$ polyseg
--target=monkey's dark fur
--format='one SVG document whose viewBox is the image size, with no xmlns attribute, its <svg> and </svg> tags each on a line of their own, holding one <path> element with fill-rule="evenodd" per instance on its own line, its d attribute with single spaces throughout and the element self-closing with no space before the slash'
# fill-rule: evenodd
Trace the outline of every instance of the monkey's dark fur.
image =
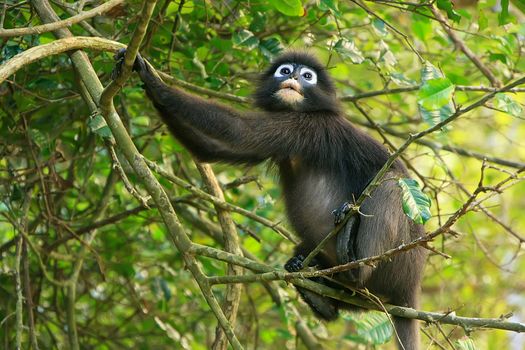
<svg viewBox="0 0 525 350">
<path fill-rule="evenodd" d="M 134 66 L 144 84 L 146 92 L 171 132 L 201 161 L 253 164 L 269 159 L 278 167 L 289 220 L 302 241 L 285 267 L 292 272 L 301 269 L 303 259 L 334 227 L 333 210 L 359 196 L 364 188 L 388 159 L 387 150 L 378 142 L 355 127 L 344 117 L 337 99 L 334 86 L 323 66 L 313 57 L 305 53 L 289 52 L 279 57 L 262 75 L 255 94 L 256 105 L 263 111 L 238 111 L 166 86 L 139 55 Z M 400 191 L 396 178 L 408 176 L 403 164 L 396 161 L 382 183 L 362 205 L 358 219 L 349 221 L 340 239 L 329 242 L 322 253 L 315 260 L 320 269 L 379 254 L 423 235 L 422 227 L 413 223 L 403 212 Z M 421 276 L 426 254 L 422 248 L 417 248 L 395 256 L 389 262 L 380 262 L 375 268 L 366 266 L 341 275 L 339 279 L 358 287 L 364 287 L 387 302 L 403 306 L 417 307 Z M 351 306 L 300 288 L 300 293 L 318 317 L 333 321 L 338 315 L 338 309 Z M 406 350 L 418 349 L 419 339 L 416 320 L 394 318 L 396 329 Z M 121 61 L 125 51 L 120 51 L 116 58 Z M 292 85 L 282 85 L 285 79 Z M 316 73 L 316 84 L 311 81 Z"/>
</svg>

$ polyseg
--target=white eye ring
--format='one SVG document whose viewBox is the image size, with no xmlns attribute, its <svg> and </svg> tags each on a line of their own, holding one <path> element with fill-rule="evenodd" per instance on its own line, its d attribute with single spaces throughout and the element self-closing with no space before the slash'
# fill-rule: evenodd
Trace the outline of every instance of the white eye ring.
<svg viewBox="0 0 525 350">
<path fill-rule="evenodd" d="M 283 64 L 279 66 L 274 73 L 274 77 L 280 78 L 281 77 L 288 75 L 292 73 L 294 69 L 292 64 Z"/>
<path fill-rule="evenodd" d="M 317 82 L 317 74 L 312 69 L 304 67 L 305 68 L 301 68 L 300 73 L 300 75 L 306 83 L 313 85 L 315 85 Z"/>
</svg>

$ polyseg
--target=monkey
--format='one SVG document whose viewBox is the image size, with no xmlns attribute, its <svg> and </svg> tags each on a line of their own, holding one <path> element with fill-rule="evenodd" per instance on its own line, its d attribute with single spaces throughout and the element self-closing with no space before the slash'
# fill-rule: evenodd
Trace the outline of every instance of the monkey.
<svg viewBox="0 0 525 350">
<path fill-rule="evenodd" d="M 200 161 L 252 165 L 268 160 L 277 168 L 289 222 L 302 241 L 295 249 L 294 255 L 285 265 L 285 269 L 293 272 L 303 269 L 303 260 L 339 222 L 348 208 L 348 202 L 358 197 L 388 159 L 389 153 L 383 145 L 355 126 L 347 119 L 337 98 L 334 84 L 325 68 L 314 55 L 300 51 L 288 51 L 276 58 L 261 75 L 254 92 L 255 110 L 242 111 L 192 95 L 176 87 L 169 87 L 154 73 L 154 69 L 138 54 L 133 67 L 140 77 L 147 95 L 172 134 Z M 363 203 L 359 214 L 350 219 L 336 238 L 330 240 L 311 264 L 321 268 L 326 268 L 375 255 L 413 240 L 423 235 L 423 228 L 405 215 L 402 209 L 401 191 L 396 179 L 409 176 L 407 170 L 400 160 L 396 160 L 381 183 Z M 340 274 L 335 278 L 359 288 L 366 288 L 389 303 L 417 308 L 421 278 L 426 256 L 424 248 L 418 247 L 371 266 L 364 266 Z M 349 305 L 298 287 L 299 293 L 318 318 L 329 321 L 337 319 L 340 308 L 353 309 Z M 417 321 L 394 316 L 394 325 L 399 338 L 398 345 L 399 349 L 414 350 L 420 349 Z M 117 76 L 125 53 L 123 48 L 115 56 L 117 63 L 115 70 Z M 317 282 L 328 284 L 325 279 L 317 278 Z"/>
</svg>

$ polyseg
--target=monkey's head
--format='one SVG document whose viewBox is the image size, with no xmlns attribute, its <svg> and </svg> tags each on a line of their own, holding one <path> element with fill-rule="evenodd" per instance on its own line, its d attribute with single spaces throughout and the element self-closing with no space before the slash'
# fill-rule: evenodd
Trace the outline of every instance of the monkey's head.
<svg viewBox="0 0 525 350">
<path fill-rule="evenodd" d="M 255 92 L 255 104 L 262 109 L 270 111 L 296 111 L 301 112 L 332 111 L 337 112 L 340 108 L 337 100 L 334 85 L 322 64 L 312 55 L 302 52 L 290 51 L 278 57 L 272 64 L 261 76 L 259 85 Z"/>
</svg>

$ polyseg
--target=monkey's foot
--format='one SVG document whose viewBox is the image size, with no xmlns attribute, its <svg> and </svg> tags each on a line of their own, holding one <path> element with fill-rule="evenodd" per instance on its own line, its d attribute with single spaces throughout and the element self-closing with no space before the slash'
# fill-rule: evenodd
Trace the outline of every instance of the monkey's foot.
<svg viewBox="0 0 525 350">
<path fill-rule="evenodd" d="M 341 223 L 344 219 L 347 213 L 350 212 L 351 208 L 352 208 L 350 203 L 348 202 L 344 202 L 340 207 L 332 211 L 332 215 L 334 215 L 334 225 L 336 226 Z"/>
<path fill-rule="evenodd" d="M 305 258 L 303 255 L 296 255 L 288 260 L 288 261 L 284 266 L 285 269 L 289 272 L 296 272 L 301 271 L 304 267 L 303 262 Z"/>
</svg>

